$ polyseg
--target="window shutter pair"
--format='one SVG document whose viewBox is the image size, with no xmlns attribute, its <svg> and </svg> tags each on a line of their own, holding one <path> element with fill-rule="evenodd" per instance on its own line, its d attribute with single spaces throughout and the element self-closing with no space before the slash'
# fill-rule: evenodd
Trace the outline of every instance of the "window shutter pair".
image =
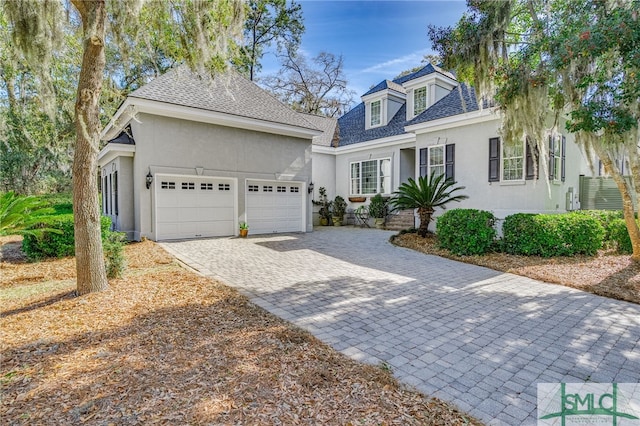
<svg viewBox="0 0 640 426">
<path fill-rule="evenodd" d="M 445 147 L 445 178 L 449 179 L 454 179 L 455 175 L 455 144 L 446 144 Z M 422 148 L 419 150 L 420 162 L 420 168 L 419 172 L 421 177 L 426 177 L 428 174 L 428 148 Z"/>
</svg>

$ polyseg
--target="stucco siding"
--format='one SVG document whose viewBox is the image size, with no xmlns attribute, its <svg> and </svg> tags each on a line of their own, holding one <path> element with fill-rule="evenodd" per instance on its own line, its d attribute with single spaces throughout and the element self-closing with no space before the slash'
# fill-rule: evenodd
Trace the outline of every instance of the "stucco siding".
<svg viewBox="0 0 640 426">
<path fill-rule="evenodd" d="M 303 182 L 305 189 L 311 178 L 311 144 L 310 140 L 221 126 L 144 114 L 140 114 L 132 124 L 132 129 L 136 143 L 134 178 L 137 187 L 141 186 L 141 190 L 135 196 L 136 228 L 141 234 L 137 237 L 145 236 L 155 239 L 155 229 L 153 229 L 153 185 L 148 191 L 144 185 L 145 177 L 150 169 L 152 174 L 169 174 L 185 176 L 198 176 L 199 171 L 204 176 L 231 177 L 238 179 L 238 222 L 245 219 L 245 179 L 256 179 Z M 311 218 L 310 197 L 307 197 L 309 204 L 307 208 L 307 230 L 311 230 Z"/>
<path fill-rule="evenodd" d="M 498 218 L 503 219 L 509 215 L 520 212 L 543 213 L 561 213 L 566 211 L 566 193 L 572 187 L 575 195 L 578 191 L 579 175 L 585 171 L 584 158 L 579 148 L 575 145 L 573 135 L 566 133 L 566 176 L 564 182 L 556 181 L 548 183 L 540 162 L 539 179 L 532 180 L 488 182 L 489 160 L 489 139 L 498 137 L 499 119 L 490 121 L 417 135 L 416 150 L 438 144 L 455 144 L 455 179 L 458 184 L 466 187 L 463 193 L 470 197 L 465 201 L 450 204 L 448 208 L 472 208 L 492 211 Z M 419 162 L 419 155 L 416 155 L 416 162 Z M 419 170 L 418 163 L 415 170 Z"/>
<path fill-rule="evenodd" d="M 319 188 L 324 187 L 327 192 L 327 197 L 331 200 L 336 196 L 336 167 L 334 155 L 315 152 L 313 154 L 313 162 L 312 181 L 314 184 L 314 190 L 312 194 L 313 199 L 317 201 L 319 200 Z M 319 207 L 317 206 L 313 206 L 313 225 L 319 225 L 319 219 L 318 215 Z"/>
</svg>

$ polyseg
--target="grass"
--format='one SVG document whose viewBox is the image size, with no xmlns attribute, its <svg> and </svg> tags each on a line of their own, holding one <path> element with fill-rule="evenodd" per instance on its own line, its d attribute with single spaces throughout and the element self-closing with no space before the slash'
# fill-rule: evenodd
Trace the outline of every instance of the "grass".
<svg viewBox="0 0 640 426">
<path fill-rule="evenodd" d="M 28 264 L 18 255 L 19 239 L 0 238 L 0 295 L 2 302 L 0 317 L 0 340 L 2 344 L 0 424 L 14 425 L 103 424 L 344 424 L 458 425 L 481 424 L 450 405 L 401 386 L 393 377 L 387 365 L 363 365 L 343 356 L 308 333 L 268 313 L 231 288 L 183 269 L 165 252 L 151 241 L 126 246 L 128 270 L 123 278 L 110 280 L 110 290 L 81 297 L 73 296 L 75 263 L 71 258 Z"/>
</svg>

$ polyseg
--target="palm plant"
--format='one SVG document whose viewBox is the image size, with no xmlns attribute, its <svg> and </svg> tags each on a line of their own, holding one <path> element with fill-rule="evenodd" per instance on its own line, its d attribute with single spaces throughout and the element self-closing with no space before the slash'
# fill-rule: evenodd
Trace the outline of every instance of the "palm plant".
<svg viewBox="0 0 640 426">
<path fill-rule="evenodd" d="M 446 178 L 444 174 L 436 174 L 435 169 L 428 178 L 422 176 L 418 178 L 417 182 L 411 178 L 405 183 L 401 184 L 389 203 L 396 209 L 417 209 L 420 220 L 420 226 L 418 232 L 420 236 L 425 237 L 428 232 L 428 226 L 431 220 L 436 207 L 446 208 L 445 205 L 453 201 L 460 201 L 469 197 L 465 195 L 454 195 L 455 192 L 465 189 L 464 186 L 453 187 L 458 183 L 450 178 Z"/>
<path fill-rule="evenodd" d="M 0 195 L 0 235 L 6 235 L 19 234 L 24 235 L 28 234 L 38 236 L 49 229 L 29 229 L 34 225 L 40 222 L 43 216 L 53 213 L 54 209 L 47 207 L 47 203 L 34 196 L 22 196 L 18 195 L 13 192 L 8 192 Z M 60 232 L 55 230 L 53 232 Z"/>
</svg>

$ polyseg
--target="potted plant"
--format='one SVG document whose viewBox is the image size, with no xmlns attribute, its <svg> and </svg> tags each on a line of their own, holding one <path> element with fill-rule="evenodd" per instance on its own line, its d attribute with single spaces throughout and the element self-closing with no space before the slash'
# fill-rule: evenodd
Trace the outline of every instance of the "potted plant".
<svg viewBox="0 0 640 426">
<path fill-rule="evenodd" d="M 328 200 L 326 192 L 326 188 L 320 186 L 319 191 L 320 197 L 319 201 L 313 201 L 313 204 L 320 206 L 319 213 L 320 224 L 323 226 L 329 225 L 332 215 L 332 203 Z"/>
<path fill-rule="evenodd" d="M 240 222 L 239 227 L 239 233 L 240 237 L 245 238 L 247 237 L 248 233 L 249 227 L 247 223 L 243 221 L 244 222 Z"/>
<path fill-rule="evenodd" d="M 347 204 L 343 197 L 337 195 L 332 204 L 333 208 L 332 217 L 334 226 L 342 226 L 342 224 L 346 210 Z"/>
<path fill-rule="evenodd" d="M 387 201 L 383 198 L 381 194 L 376 194 L 373 198 L 372 196 L 369 206 L 369 215 L 374 218 L 375 227 L 380 229 L 383 228 L 385 222 L 385 218 L 387 214 Z"/>
</svg>

